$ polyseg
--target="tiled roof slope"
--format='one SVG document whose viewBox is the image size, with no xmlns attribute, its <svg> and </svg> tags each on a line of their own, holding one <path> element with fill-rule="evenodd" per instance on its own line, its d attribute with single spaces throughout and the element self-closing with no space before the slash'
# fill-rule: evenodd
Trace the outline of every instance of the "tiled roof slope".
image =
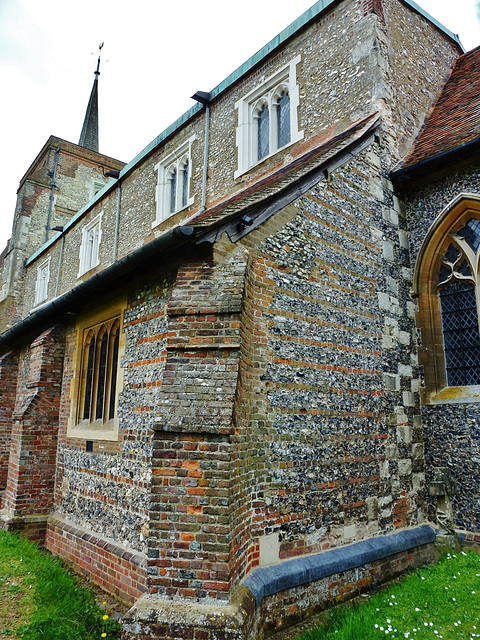
<svg viewBox="0 0 480 640">
<path fill-rule="evenodd" d="M 268 199 L 276 195 L 282 190 L 317 167 L 327 162 L 351 145 L 377 126 L 379 118 L 378 114 L 374 113 L 355 122 L 349 127 L 340 132 L 332 133 L 331 129 L 326 130 L 315 139 L 311 149 L 302 155 L 234 195 L 189 219 L 188 224 L 197 227 L 208 227 L 224 221 L 237 213 Z"/>
<path fill-rule="evenodd" d="M 454 64 L 450 75 L 446 82 L 423 127 L 412 148 L 399 168 L 404 169 L 418 163 L 459 147 L 480 138 L 480 46 L 458 58 Z"/>
</svg>

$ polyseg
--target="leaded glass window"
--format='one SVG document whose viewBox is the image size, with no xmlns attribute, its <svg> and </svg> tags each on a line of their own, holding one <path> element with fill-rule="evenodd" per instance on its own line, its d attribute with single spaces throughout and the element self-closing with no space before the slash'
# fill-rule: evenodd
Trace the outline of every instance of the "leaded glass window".
<svg viewBox="0 0 480 640">
<path fill-rule="evenodd" d="M 451 241 L 442 257 L 437 287 L 440 298 L 441 315 L 447 382 L 448 386 L 467 386 L 480 384 L 480 336 L 477 298 L 478 278 L 476 267 L 480 245 L 480 221 L 473 217 L 458 231 L 450 234 Z"/>
<path fill-rule="evenodd" d="M 447 380 L 449 386 L 463 386 L 480 384 L 480 338 L 475 288 L 472 282 L 454 282 L 441 290 L 440 294 L 442 322 Z"/>
<path fill-rule="evenodd" d="M 269 141 L 270 135 L 269 112 L 267 105 L 263 105 L 258 115 L 258 160 L 262 159 L 269 155 Z"/>
<path fill-rule="evenodd" d="M 188 197 L 188 176 L 189 168 L 188 161 L 186 161 L 183 166 L 182 171 L 182 182 L 181 205 L 181 209 L 187 205 Z"/>
<path fill-rule="evenodd" d="M 284 146 L 290 142 L 291 135 L 290 134 L 290 99 L 288 94 L 284 90 L 281 94 L 277 104 L 277 140 L 279 148 Z"/>
<path fill-rule="evenodd" d="M 79 402 L 81 409 L 81 420 L 93 421 L 98 420 L 106 421 L 113 418 L 115 414 L 116 398 L 116 385 L 118 362 L 120 323 L 119 317 L 90 328 L 86 331 L 82 357 L 83 361 L 82 370 L 82 383 Z"/>
<path fill-rule="evenodd" d="M 176 210 L 176 202 L 177 180 L 177 172 L 175 167 L 171 172 L 169 177 L 170 183 L 170 201 L 169 212 L 173 214 Z"/>
</svg>

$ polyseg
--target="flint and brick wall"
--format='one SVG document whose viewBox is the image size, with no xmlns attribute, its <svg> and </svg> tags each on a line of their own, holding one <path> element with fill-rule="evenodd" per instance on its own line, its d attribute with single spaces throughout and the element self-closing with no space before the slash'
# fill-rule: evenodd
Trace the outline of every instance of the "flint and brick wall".
<svg viewBox="0 0 480 640">
<path fill-rule="evenodd" d="M 64 342 L 62 329 L 55 328 L 46 331 L 33 342 L 28 352 L 24 351 L 20 369 L 23 375 L 19 375 L 11 438 L 11 443 L 8 476 L 2 507 L 7 518 L 3 524 L 9 529 L 9 522 L 15 528 L 15 519 L 28 519 L 32 517 L 41 520 L 39 538 L 43 537 L 45 521 L 53 506 L 53 493 L 56 470 L 56 461 Z"/>
<path fill-rule="evenodd" d="M 425 405 L 422 409 L 427 477 L 427 485 L 433 478 L 434 469 L 438 467 L 447 467 L 451 479 L 457 483 L 457 492 L 452 497 L 456 529 L 478 532 L 480 528 L 480 484 L 478 470 L 480 459 L 480 411 L 478 403 L 466 403 L 452 402 L 444 405 Z M 437 217 L 450 203 L 462 193 L 480 194 L 480 165 L 474 166 L 422 187 L 413 194 L 405 196 L 405 207 L 410 235 L 412 268 L 413 268 L 426 233 Z M 436 497 L 429 497 L 429 517 L 433 522 L 436 518 Z"/>
<path fill-rule="evenodd" d="M 168 304 L 167 359 L 155 421 L 149 561 L 150 591 L 168 597 L 178 595 L 189 598 L 227 599 L 231 588 L 232 535 L 230 517 L 230 485 L 232 477 L 232 459 L 236 456 L 231 444 L 233 412 L 238 373 L 240 338 L 240 315 L 247 256 L 242 248 L 220 240 L 211 259 L 179 268 L 172 296 Z"/>
<path fill-rule="evenodd" d="M 234 503 L 235 571 L 237 578 L 262 561 L 262 548 L 268 548 L 272 561 L 331 548 L 377 534 L 416 524 L 423 519 L 424 483 L 423 445 L 419 416 L 419 378 L 414 356 L 413 307 L 409 297 L 411 278 L 404 220 L 396 209 L 391 186 L 381 177 L 382 149 L 376 144 L 333 174 L 330 183 L 322 182 L 295 202 L 288 212 L 279 214 L 244 239 L 251 253 L 243 316 L 244 339 L 234 441 L 237 452 L 232 498 Z"/>
<path fill-rule="evenodd" d="M 53 517 L 49 519 L 45 543 L 50 552 L 61 557 L 75 568 L 79 572 L 87 576 L 106 591 L 123 601 L 132 604 L 146 591 L 146 560 L 143 554 L 133 552 L 112 541 L 75 526 L 57 517 Z"/>
<path fill-rule="evenodd" d="M 0 491 L 3 491 L 6 485 L 11 444 L 12 418 L 15 405 L 17 380 L 18 362 L 17 358 L 14 353 L 10 352 L 0 359 L 0 387 L 2 390 L 2 400 L 0 408 Z"/>
</svg>

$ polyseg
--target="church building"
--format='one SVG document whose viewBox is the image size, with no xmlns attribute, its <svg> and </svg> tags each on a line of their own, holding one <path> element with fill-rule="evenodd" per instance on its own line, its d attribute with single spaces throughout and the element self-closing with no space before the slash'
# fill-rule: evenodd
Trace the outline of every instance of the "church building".
<svg viewBox="0 0 480 640">
<path fill-rule="evenodd" d="M 320 0 L 210 92 L 197 91 L 192 107 L 126 165 L 98 151 L 98 66 L 79 145 L 51 136 L 21 180 L 11 239 L 0 257 L 0 526 L 33 538 L 131 607 L 122 622 L 124 640 L 261 640 L 319 610 L 355 596 L 437 557 L 437 543 L 480 543 L 480 333 L 479 329 L 480 277 L 480 48 L 465 54 L 459 39 L 410 0 Z"/>
</svg>

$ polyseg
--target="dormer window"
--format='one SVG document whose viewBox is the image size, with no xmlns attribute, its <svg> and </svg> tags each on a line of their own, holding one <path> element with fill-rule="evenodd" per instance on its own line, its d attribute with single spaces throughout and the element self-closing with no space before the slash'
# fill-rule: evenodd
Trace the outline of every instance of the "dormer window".
<svg viewBox="0 0 480 640">
<path fill-rule="evenodd" d="M 194 201 L 194 197 L 191 193 L 191 148 L 196 136 L 193 136 L 172 153 L 166 156 L 156 167 L 158 174 L 158 179 L 156 193 L 156 218 L 152 226 L 154 227 L 172 215 L 191 205 Z"/>
<path fill-rule="evenodd" d="M 296 68 L 302 57 L 298 56 L 289 63 L 283 67 L 236 103 L 235 107 L 238 111 L 238 124 L 236 132 L 236 139 L 238 154 L 238 168 L 234 175 L 235 179 L 263 160 L 303 138 L 303 131 L 298 131 L 298 120 L 299 90 L 296 78 Z"/>
</svg>

